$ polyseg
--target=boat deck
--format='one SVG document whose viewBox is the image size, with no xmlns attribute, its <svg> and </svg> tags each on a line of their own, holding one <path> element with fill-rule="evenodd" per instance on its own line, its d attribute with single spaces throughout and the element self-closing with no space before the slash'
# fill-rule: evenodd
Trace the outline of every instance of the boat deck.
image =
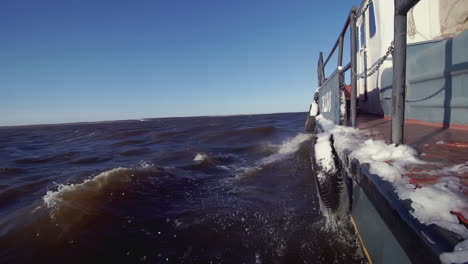
<svg viewBox="0 0 468 264">
<path fill-rule="evenodd" d="M 454 166 L 464 164 L 468 162 L 468 128 L 464 127 L 447 128 L 440 125 L 423 123 L 419 122 L 409 121 L 405 123 L 404 138 L 404 143 L 411 146 L 417 150 L 420 159 L 427 162 L 426 164 L 414 165 L 409 168 L 409 173 L 404 175 L 410 178 L 410 182 L 418 186 L 425 186 L 435 183 L 442 177 L 447 177 L 452 176 L 460 178 L 464 194 L 468 196 L 468 171 L 459 170 Z M 357 118 L 357 127 L 361 129 L 365 129 L 369 131 L 372 138 L 385 141 L 387 144 L 391 143 L 391 120 L 380 116 L 361 114 Z M 468 208 L 463 212 L 451 212 L 459 217 L 460 221 L 468 224 Z"/>
</svg>

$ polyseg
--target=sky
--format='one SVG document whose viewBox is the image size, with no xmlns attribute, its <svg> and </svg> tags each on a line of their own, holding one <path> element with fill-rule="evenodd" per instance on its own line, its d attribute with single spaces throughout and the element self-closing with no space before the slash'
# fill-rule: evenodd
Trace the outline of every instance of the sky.
<svg viewBox="0 0 468 264">
<path fill-rule="evenodd" d="M 0 11 L 0 126 L 130 119 L 183 116 L 251 114 L 307 111 L 317 84 L 316 68 L 319 52 L 328 53 L 336 40 L 351 7 L 361 2 L 356 0 L 315 1 L 239 0 L 109 0 L 2 0 Z"/>
</svg>

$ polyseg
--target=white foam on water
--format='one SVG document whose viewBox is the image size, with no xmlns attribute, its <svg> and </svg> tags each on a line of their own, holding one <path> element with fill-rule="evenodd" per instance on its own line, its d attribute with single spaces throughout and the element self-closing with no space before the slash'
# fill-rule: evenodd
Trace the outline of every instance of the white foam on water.
<svg viewBox="0 0 468 264">
<path fill-rule="evenodd" d="M 208 159 L 209 158 L 208 155 L 201 153 L 197 153 L 193 160 L 194 161 L 200 161 L 200 162 Z"/>
<path fill-rule="evenodd" d="M 310 139 L 311 138 L 311 134 L 299 133 L 299 134 L 292 138 L 286 140 L 281 143 L 278 150 L 277 149 L 278 154 L 282 154 L 286 155 L 288 154 L 295 153 L 303 142 Z"/>
<path fill-rule="evenodd" d="M 139 162 L 139 168 L 144 169 L 150 169 L 154 168 L 154 164 L 153 163 L 149 161 L 143 161 L 145 160 Z"/>
<path fill-rule="evenodd" d="M 301 133 L 291 138 L 287 139 L 280 144 L 277 149 L 276 152 L 271 155 L 261 159 L 253 166 L 245 167 L 239 167 L 237 175 L 236 173 L 236 178 L 240 179 L 250 175 L 260 170 L 265 166 L 272 163 L 278 162 L 287 158 L 292 154 L 294 154 L 298 150 L 300 146 L 304 141 L 308 140 L 313 136 L 310 134 Z"/>
<path fill-rule="evenodd" d="M 338 213 L 333 213 L 326 209 L 322 211 L 323 216 L 323 220 L 317 223 L 320 227 L 321 231 L 327 233 L 326 237 L 330 238 L 334 242 L 344 246 L 345 247 L 349 247 L 349 245 L 353 245 L 357 247 L 359 253 L 360 244 L 357 239 L 356 236 L 352 230 L 351 222 L 348 216 Z"/>
<path fill-rule="evenodd" d="M 257 251 L 255 254 L 255 264 L 262 264 L 262 261 L 259 253 Z"/>
</svg>

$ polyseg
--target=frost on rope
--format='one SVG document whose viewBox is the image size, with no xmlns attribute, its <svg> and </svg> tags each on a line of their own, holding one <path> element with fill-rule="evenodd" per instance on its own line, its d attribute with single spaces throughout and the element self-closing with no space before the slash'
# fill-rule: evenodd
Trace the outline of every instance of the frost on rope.
<svg viewBox="0 0 468 264">
<path fill-rule="evenodd" d="M 368 163 L 370 167 L 370 172 L 379 176 L 393 185 L 400 199 L 404 200 L 409 199 L 414 210 L 411 214 L 422 223 L 427 224 L 435 224 L 459 235 L 467 241 L 468 235 L 468 231 L 463 225 L 459 224 L 458 218 L 449 211 L 457 211 L 461 212 L 466 211 L 466 205 L 468 205 L 468 198 L 461 192 L 462 188 L 459 177 L 441 177 L 437 183 L 435 184 L 418 188 L 414 185 L 408 183 L 408 179 L 401 176 L 406 172 L 405 167 L 411 164 L 423 164 L 424 162 L 416 157 L 416 151 L 411 147 L 404 145 L 396 146 L 393 144 L 388 145 L 379 140 L 368 139 L 367 131 L 335 125 L 330 121 L 319 115 L 316 119 L 320 126 L 328 133 L 333 134 L 334 138 L 334 147 L 340 156 L 342 157 L 345 150 L 351 151 L 350 156 L 351 159 L 356 158 L 361 163 Z M 425 172 L 434 175 L 455 175 L 460 171 L 468 171 L 468 162 L 453 166 L 449 168 L 443 168 L 436 170 Z M 466 248 L 456 252 L 457 255 L 462 255 L 466 256 L 466 252 L 462 253 Z M 463 260 L 468 262 L 468 257 Z"/>
</svg>

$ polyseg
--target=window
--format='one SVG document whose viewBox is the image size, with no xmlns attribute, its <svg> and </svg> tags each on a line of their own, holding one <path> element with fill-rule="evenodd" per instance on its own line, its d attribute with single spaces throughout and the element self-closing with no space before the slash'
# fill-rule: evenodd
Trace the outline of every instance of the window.
<svg viewBox="0 0 468 264">
<path fill-rule="evenodd" d="M 370 3 L 369 12 L 369 28 L 370 38 L 371 38 L 375 35 L 376 31 L 375 16 L 374 7 L 372 2 Z"/>
</svg>

